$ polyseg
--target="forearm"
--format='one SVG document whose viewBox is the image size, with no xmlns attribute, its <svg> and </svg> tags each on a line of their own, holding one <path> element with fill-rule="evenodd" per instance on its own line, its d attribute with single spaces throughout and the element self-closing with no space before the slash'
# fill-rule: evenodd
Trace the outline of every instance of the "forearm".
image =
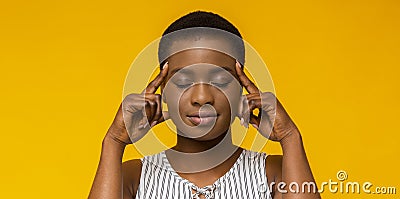
<svg viewBox="0 0 400 199">
<path fill-rule="evenodd" d="M 287 193 L 283 194 L 283 199 L 290 199 L 294 198 L 299 199 L 303 199 L 320 198 L 309 164 L 307 159 L 302 140 L 300 132 L 296 129 L 287 137 L 280 142 L 283 151 L 282 168 L 282 181 L 286 183 L 286 187 Z M 295 193 L 288 188 L 292 187 L 292 190 L 296 190 L 296 185 L 290 187 L 290 183 L 297 183 L 299 192 Z M 314 187 L 309 184 L 315 184 L 315 194 L 314 192 Z M 303 183 L 309 183 L 305 186 L 303 186 Z M 309 191 L 309 186 L 311 187 L 311 191 Z"/>
<path fill-rule="evenodd" d="M 100 160 L 94 181 L 88 199 L 121 199 L 123 195 L 122 190 L 122 157 L 125 149 L 125 145 L 120 143 L 109 136 L 105 136 L 102 143 L 102 148 Z"/>
</svg>

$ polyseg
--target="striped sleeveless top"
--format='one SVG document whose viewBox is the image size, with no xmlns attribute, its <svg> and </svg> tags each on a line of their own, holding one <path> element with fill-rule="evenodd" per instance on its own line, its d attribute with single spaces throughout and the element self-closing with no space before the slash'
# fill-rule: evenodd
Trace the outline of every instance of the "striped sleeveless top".
<svg viewBox="0 0 400 199">
<path fill-rule="evenodd" d="M 146 156 L 141 159 L 142 163 L 142 168 L 139 186 L 136 195 L 136 199 L 198 199 L 201 194 L 207 199 L 272 199 L 268 185 L 265 169 L 265 162 L 267 154 L 263 153 L 259 153 L 243 149 L 238 159 L 228 171 L 211 185 L 199 188 L 191 182 L 179 176 L 171 166 L 166 156 L 164 151 L 154 155 Z"/>
</svg>

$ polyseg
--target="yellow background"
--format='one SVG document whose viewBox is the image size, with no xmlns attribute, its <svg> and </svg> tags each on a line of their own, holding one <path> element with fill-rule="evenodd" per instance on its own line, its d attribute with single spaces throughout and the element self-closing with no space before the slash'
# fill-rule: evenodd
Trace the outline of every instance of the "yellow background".
<svg viewBox="0 0 400 199">
<path fill-rule="evenodd" d="M 211 1 L 207 0 L 195 1 L 72 1 L 3 1 L 0 7 L 0 78 L 1 103 L 0 174 L 0 198 L 86 198 L 96 171 L 102 139 L 115 114 L 121 99 L 124 79 L 131 63 L 138 53 L 150 42 L 157 38 L 170 23 L 182 15 L 198 9 L 216 12 L 225 17 L 237 26 L 246 40 L 253 45 L 267 63 L 274 81 L 277 95 L 301 130 L 310 163 L 318 183 L 331 179 L 337 181 L 336 174 L 337 170 L 345 170 L 349 175 L 348 180 L 361 182 L 370 181 L 376 186 L 394 186 L 400 188 L 399 140 L 400 136 L 398 117 L 400 96 L 399 89 L 400 21 L 399 2 L 393 0 L 351 1 Z M 345 194 L 324 192 L 323 198 L 395 198 L 399 195 Z M 133 148 L 128 148 L 124 160 L 135 156 Z M 280 152 L 271 149 L 271 153 Z"/>
</svg>

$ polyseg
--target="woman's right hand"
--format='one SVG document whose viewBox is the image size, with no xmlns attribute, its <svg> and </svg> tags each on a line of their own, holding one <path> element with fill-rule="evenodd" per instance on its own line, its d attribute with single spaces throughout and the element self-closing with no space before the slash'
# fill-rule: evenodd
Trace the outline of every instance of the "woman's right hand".
<svg viewBox="0 0 400 199">
<path fill-rule="evenodd" d="M 158 88 L 164 81 L 168 71 L 168 61 L 155 79 L 149 83 L 145 90 L 142 93 L 138 94 L 133 93 L 126 96 L 120 106 L 112 124 L 107 133 L 106 137 L 112 138 L 115 141 L 119 142 L 120 144 L 127 145 L 137 141 L 143 137 L 152 127 L 168 119 L 169 117 L 167 112 L 162 112 L 161 94 L 155 94 Z"/>
</svg>

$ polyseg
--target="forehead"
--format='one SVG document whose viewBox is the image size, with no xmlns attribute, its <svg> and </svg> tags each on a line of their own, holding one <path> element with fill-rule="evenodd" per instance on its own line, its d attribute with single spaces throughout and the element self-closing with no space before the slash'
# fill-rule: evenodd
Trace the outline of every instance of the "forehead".
<svg viewBox="0 0 400 199">
<path fill-rule="evenodd" d="M 197 48 L 199 49 L 190 49 L 182 51 L 170 56 L 168 59 L 169 66 L 169 70 L 171 71 L 184 68 L 184 67 L 197 64 L 210 64 L 226 68 L 226 67 L 234 70 L 235 66 L 236 60 L 230 56 L 224 53 L 214 50 Z"/>
</svg>

